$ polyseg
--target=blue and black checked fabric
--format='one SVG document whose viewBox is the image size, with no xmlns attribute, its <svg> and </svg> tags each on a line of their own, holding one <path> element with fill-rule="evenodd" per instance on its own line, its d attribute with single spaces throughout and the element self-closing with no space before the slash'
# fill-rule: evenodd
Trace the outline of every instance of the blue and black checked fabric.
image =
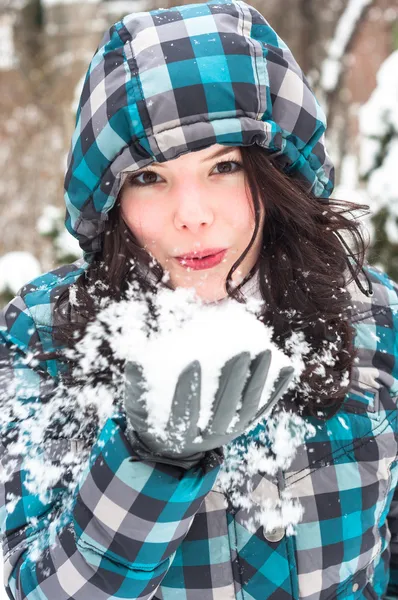
<svg viewBox="0 0 398 600">
<path fill-rule="evenodd" d="M 104 600 L 108 598 L 158 600 L 335 600 L 398 600 L 398 466 L 397 462 L 398 338 L 398 286 L 378 269 L 366 267 L 375 292 L 370 299 L 361 294 L 354 284 L 350 287 L 354 309 L 355 343 L 359 354 L 351 375 L 350 389 L 341 410 L 327 422 L 309 418 L 317 433 L 298 448 L 294 461 L 286 471 L 280 469 L 274 476 L 257 474 L 253 480 L 254 509 L 233 509 L 218 479 L 221 457 L 211 452 L 202 467 L 185 471 L 176 467 L 137 460 L 125 438 L 123 418 L 109 418 L 92 448 L 84 478 L 74 493 L 73 510 L 64 515 L 63 524 L 48 538 L 52 516 L 64 489 L 54 486 L 52 500 L 46 504 L 27 490 L 23 456 L 9 456 L 6 431 L 2 431 L 0 451 L 2 470 L 0 501 L 1 527 L 5 567 L 4 576 L 9 598 L 20 600 Z M 34 362 L 34 351 L 50 351 L 54 346 L 52 339 L 52 310 L 56 295 L 75 282 L 89 264 L 81 261 L 46 274 L 28 284 L 0 315 L 0 386 L 16 381 L 15 403 L 30 405 L 47 400 L 57 377 L 57 362 Z M 294 535 L 287 535 L 283 529 L 270 536 L 261 526 L 249 532 L 247 523 L 264 500 L 278 499 L 282 492 L 298 499 L 305 511 Z M 29 556 L 28 550 L 39 537 L 49 549 L 39 561 Z M 261 424 L 250 435 L 263 444 L 265 427 Z M 29 397 L 24 396 L 24 382 L 29 382 Z"/>
<path fill-rule="evenodd" d="M 237 146 L 257 144 L 274 157 L 284 171 L 303 180 L 316 197 L 327 198 L 333 190 L 334 170 L 324 144 L 325 116 L 300 68 L 289 49 L 259 12 L 242 1 L 214 0 L 210 2 L 131 14 L 116 24 L 106 33 L 89 66 L 81 96 L 65 179 L 66 228 L 79 239 L 87 260 L 100 248 L 100 232 L 120 188 L 122 172 L 138 170 L 155 161 L 164 162 L 187 152 L 218 144 Z"/>
</svg>

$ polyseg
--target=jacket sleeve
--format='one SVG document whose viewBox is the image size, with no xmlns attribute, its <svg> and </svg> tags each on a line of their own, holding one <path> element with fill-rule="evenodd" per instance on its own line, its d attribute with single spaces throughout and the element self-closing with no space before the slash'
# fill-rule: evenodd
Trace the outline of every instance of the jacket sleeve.
<svg viewBox="0 0 398 600">
<path fill-rule="evenodd" d="M 390 564 L 389 581 L 387 591 L 386 600 L 398 600 L 398 488 L 396 488 L 394 494 L 390 507 L 388 515 L 388 524 L 391 535 L 390 546 Z"/>
<path fill-rule="evenodd" d="M 7 424 L 2 420 L 0 455 L 1 460 L 0 509 L 4 567 L 4 582 L 9 598 L 36 600 L 64 600 L 74 598 L 104 600 L 110 597 L 148 599 L 153 597 L 173 560 L 176 550 L 186 535 L 194 517 L 207 493 L 211 490 L 217 475 L 221 459 L 217 452 L 208 452 L 200 465 L 188 471 L 173 466 L 139 460 L 134 454 L 123 432 L 121 420 L 108 418 L 91 449 L 85 470 L 66 504 L 65 499 L 66 488 L 55 484 L 47 498 L 32 492 L 23 450 L 10 452 L 13 429 L 18 427 L 17 412 L 29 410 L 43 400 L 40 394 L 48 388 L 48 382 L 39 369 L 27 363 L 27 352 L 23 355 L 20 342 L 15 336 L 16 328 L 10 328 L 4 311 L 0 323 L 0 385 L 13 383 L 14 399 L 19 408 Z M 16 314 L 24 326 L 33 332 L 33 323 L 20 298 Z M 29 392 L 19 401 L 28 387 Z M 6 309 L 10 315 L 10 304 Z"/>
</svg>

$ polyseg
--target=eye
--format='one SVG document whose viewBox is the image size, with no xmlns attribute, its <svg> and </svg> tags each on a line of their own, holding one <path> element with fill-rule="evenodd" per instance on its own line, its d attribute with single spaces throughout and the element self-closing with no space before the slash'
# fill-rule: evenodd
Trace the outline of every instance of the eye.
<svg viewBox="0 0 398 600">
<path fill-rule="evenodd" d="M 242 163 L 238 161 L 221 161 L 216 163 L 215 168 L 219 169 L 219 173 L 217 174 L 227 174 L 234 173 L 240 171 L 243 167 Z M 230 167 L 233 166 L 233 168 Z"/>
<path fill-rule="evenodd" d="M 134 186 L 146 186 L 158 183 L 155 178 L 160 177 L 155 171 L 146 170 L 141 173 L 130 176 L 128 181 L 129 185 Z M 141 180 L 138 178 L 144 178 Z"/>
</svg>

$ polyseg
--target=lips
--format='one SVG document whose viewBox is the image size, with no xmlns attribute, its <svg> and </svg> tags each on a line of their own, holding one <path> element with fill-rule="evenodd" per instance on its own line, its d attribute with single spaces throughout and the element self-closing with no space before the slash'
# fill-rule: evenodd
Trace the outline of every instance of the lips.
<svg viewBox="0 0 398 600">
<path fill-rule="evenodd" d="M 195 257 L 190 259 L 186 254 L 184 257 L 177 257 L 176 259 L 181 266 L 194 270 L 198 270 L 209 269 L 218 265 L 224 258 L 226 254 L 227 250 L 225 249 L 210 255 L 205 255 L 205 251 L 202 252 L 203 257 L 199 258 Z"/>
<path fill-rule="evenodd" d="M 215 255 L 225 250 L 224 248 L 209 248 L 199 251 L 195 251 L 184 254 L 176 257 L 178 260 L 193 259 L 200 259 L 211 256 Z"/>
</svg>

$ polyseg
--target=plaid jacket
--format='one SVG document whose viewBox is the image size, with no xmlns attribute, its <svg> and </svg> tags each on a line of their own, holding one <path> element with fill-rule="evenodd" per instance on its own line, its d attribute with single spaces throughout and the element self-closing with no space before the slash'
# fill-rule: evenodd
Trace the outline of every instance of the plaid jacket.
<svg viewBox="0 0 398 600">
<path fill-rule="evenodd" d="M 35 562 L 26 551 L 38 536 L 44 536 L 50 527 L 51 512 L 64 490 L 54 487 L 52 501 L 45 505 L 25 487 L 24 457 L 9 457 L 2 433 L 1 457 L 3 468 L 11 466 L 11 473 L 1 486 L 1 521 L 7 590 L 10 598 L 35 600 L 132 598 L 162 600 L 284 600 L 290 599 L 321 600 L 338 598 L 346 600 L 398 598 L 398 495 L 395 491 L 398 477 L 397 448 L 398 353 L 397 348 L 398 308 L 398 288 L 383 272 L 368 267 L 375 292 L 371 299 L 352 289 L 356 311 L 354 320 L 358 360 L 352 373 L 350 389 L 340 413 L 325 423 L 311 418 L 317 434 L 299 447 L 290 469 L 255 479 L 253 499 L 275 498 L 285 489 L 298 498 L 305 511 L 295 536 L 287 536 L 284 530 L 248 532 L 245 524 L 250 516 L 246 510 L 232 510 L 216 481 L 221 459 L 214 453 L 209 453 L 204 464 L 187 472 L 172 466 L 136 460 L 124 435 L 124 423 L 109 418 L 92 448 L 88 466 L 81 484 L 75 490 L 73 509 L 53 536 L 46 556 Z M 57 378 L 56 362 L 34 364 L 31 350 L 51 351 L 51 308 L 56 296 L 82 273 L 84 265 L 80 262 L 49 272 L 25 287 L 3 311 L 0 324 L 1 356 L 0 382 L 14 378 L 17 383 L 16 402 L 35 403 L 48 393 L 49 381 Z M 24 380 L 36 386 L 37 393 L 24 397 Z"/>
</svg>

